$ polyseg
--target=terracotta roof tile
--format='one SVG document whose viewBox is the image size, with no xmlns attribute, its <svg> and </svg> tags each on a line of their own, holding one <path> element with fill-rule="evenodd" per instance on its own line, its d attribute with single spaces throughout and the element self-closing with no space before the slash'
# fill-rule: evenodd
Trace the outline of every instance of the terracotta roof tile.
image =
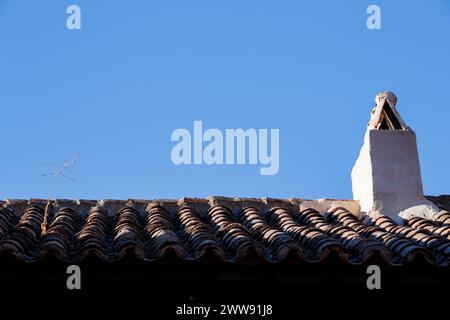
<svg viewBox="0 0 450 320">
<path fill-rule="evenodd" d="M 403 225 L 398 225 L 388 217 L 382 216 L 376 218 L 367 216 L 361 219 L 343 207 L 333 208 L 322 214 L 312 208 L 303 209 L 298 200 L 230 198 L 213 197 L 208 199 L 152 200 L 128 200 L 82 201 L 56 200 L 51 207 L 46 234 L 42 235 L 41 231 L 46 201 L 37 199 L 0 202 L 0 254 L 8 252 L 20 260 L 28 262 L 38 261 L 51 252 L 63 261 L 77 262 L 92 254 L 104 261 L 118 261 L 130 250 L 139 259 L 150 262 L 161 259 L 169 249 L 174 251 L 179 258 L 186 260 L 196 260 L 212 252 L 223 261 L 234 262 L 244 259 L 250 250 L 254 250 L 263 260 L 270 262 L 280 262 L 291 252 L 307 262 L 320 262 L 327 258 L 331 252 L 336 252 L 342 260 L 350 264 L 363 264 L 376 253 L 391 265 L 403 265 L 420 256 L 433 265 L 448 266 L 450 261 L 450 213 L 444 210 L 436 214 L 431 220 L 412 218 Z M 441 203 L 445 198 L 434 197 Z"/>
<path fill-rule="evenodd" d="M 426 196 L 426 198 L 430 201 L 434 203 L 445 211 L 450 211 L 450 195 L 443 195 L 439 196 Z M 448 212 L 447 213 L 447 217 L 450 218 L 450 216 L 448 216 Z M 446 222 L 450 223 L 450 219 Z"/>
</svg>

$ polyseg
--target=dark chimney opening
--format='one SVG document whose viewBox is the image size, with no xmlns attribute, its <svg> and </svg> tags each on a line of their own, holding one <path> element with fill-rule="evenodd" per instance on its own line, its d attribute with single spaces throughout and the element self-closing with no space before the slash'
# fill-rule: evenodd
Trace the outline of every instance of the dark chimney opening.
<svg viewBox="0 0 450 320">
<path fill-rule="evenodd" d="M 381 113 L 381 117 L 380 118 L 382 119 L 378 126 L 377 130 L 402 130 L 403 128 L 401 124 L 396 115 L 387 101 L 386 101 L 383 106 Z"/>
</svg>

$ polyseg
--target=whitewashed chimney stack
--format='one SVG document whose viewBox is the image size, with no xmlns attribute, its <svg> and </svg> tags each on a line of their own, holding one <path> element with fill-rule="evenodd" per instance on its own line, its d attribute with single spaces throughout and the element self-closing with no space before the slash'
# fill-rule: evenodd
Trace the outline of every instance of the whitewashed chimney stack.
<svg viewBox="0 0 450 320">
<path fill-rule="evenodd" d="M 415 132 L 406 125 L 396 108 L 397 98 L 392 92 L 384 91 L 378 94 L 375 99 L 376 104 L 371 113 L 371 117 L 366 131 L 362 148 L 352 171 L 352 182 L 353 198 L 359 201 L 362 212 L 372 215 L 384 215 L 388 216 L 398 223 L 402 223 L 404 218 L 408 218 L 412 216 L 419 216 L 429 218 L 439 210 L 436 206 L 424 198 Z"/>
</svg>

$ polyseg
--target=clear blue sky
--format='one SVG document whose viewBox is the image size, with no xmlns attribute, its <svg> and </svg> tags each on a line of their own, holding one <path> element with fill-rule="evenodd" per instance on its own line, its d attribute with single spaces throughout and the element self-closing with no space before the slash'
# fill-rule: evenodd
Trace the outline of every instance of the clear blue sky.
<svg viewBox="0 0 450 320">
<path fill-rule="evenodd" d="M 171 198 L 215 195 L 256 197 L 351 198 L 350 172 L 359 151 L 375 94 L 381 90 L 391 90 L 399 96 L 398 109 L 407 123 L 417 134 L 425 193 L 435 195 L 450 193 L 450 78 L 450 2 L 445 0 L 389 1 L 320 1 L 212 0 L 128 1 L 56 0 L 22 1 L 0 0 L 0 198 L 46 198 L 50 177 L 41 177 L 48 170 L 42 163 L 49 162 L 59 163 L 78 152 L 83 160 L 68 173 L 78 181 L 59 180 L 53 195 L 58 198 Z M 170 159 L 172 129 L 192 128 L 194 120 L 202 120 L 205 128 L 280 128 L 280 170 L 276 176 L 259 176 L 259 166 L 175 166 Z M 66 7 L 71 4 L 80 5 L 82 12 L 82 29 L 77 31 L 66 30 Z M 366 9 L 369 4 L 378 4 L 382 11 L 382 30 L 369 31 L 366 27 Z"/>
</svg>

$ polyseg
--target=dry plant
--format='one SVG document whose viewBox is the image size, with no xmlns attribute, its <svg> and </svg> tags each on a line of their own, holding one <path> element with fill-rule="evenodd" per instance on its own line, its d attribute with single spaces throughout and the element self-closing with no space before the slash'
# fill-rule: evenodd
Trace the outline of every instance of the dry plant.
<svg viewBox="0 0 450 320">
<path fill-rule="evenodd" d="M 77 162 L 80 161 L 80 157 L 78 153 L 72 159 L 68 160 L 64 160 L 63 165 L 57 165 L 50 163 L 45 164 L 53 167 L 54 169 L 52 172 L 43 174 L 42 176 L 51 176 L 51 181 L 49 187 L 47 202 L 45 208 L 43 221 L 41 225 L 41 234 L 44 235 L 47 233 L 47 226 L 49 209 L 51 204 L 51 199 L 57 179 L 60 177 L 63 177 L 72 181 L 76 181 L 75 179 L 65 174 L 65 172 Z"/>
</svg>

